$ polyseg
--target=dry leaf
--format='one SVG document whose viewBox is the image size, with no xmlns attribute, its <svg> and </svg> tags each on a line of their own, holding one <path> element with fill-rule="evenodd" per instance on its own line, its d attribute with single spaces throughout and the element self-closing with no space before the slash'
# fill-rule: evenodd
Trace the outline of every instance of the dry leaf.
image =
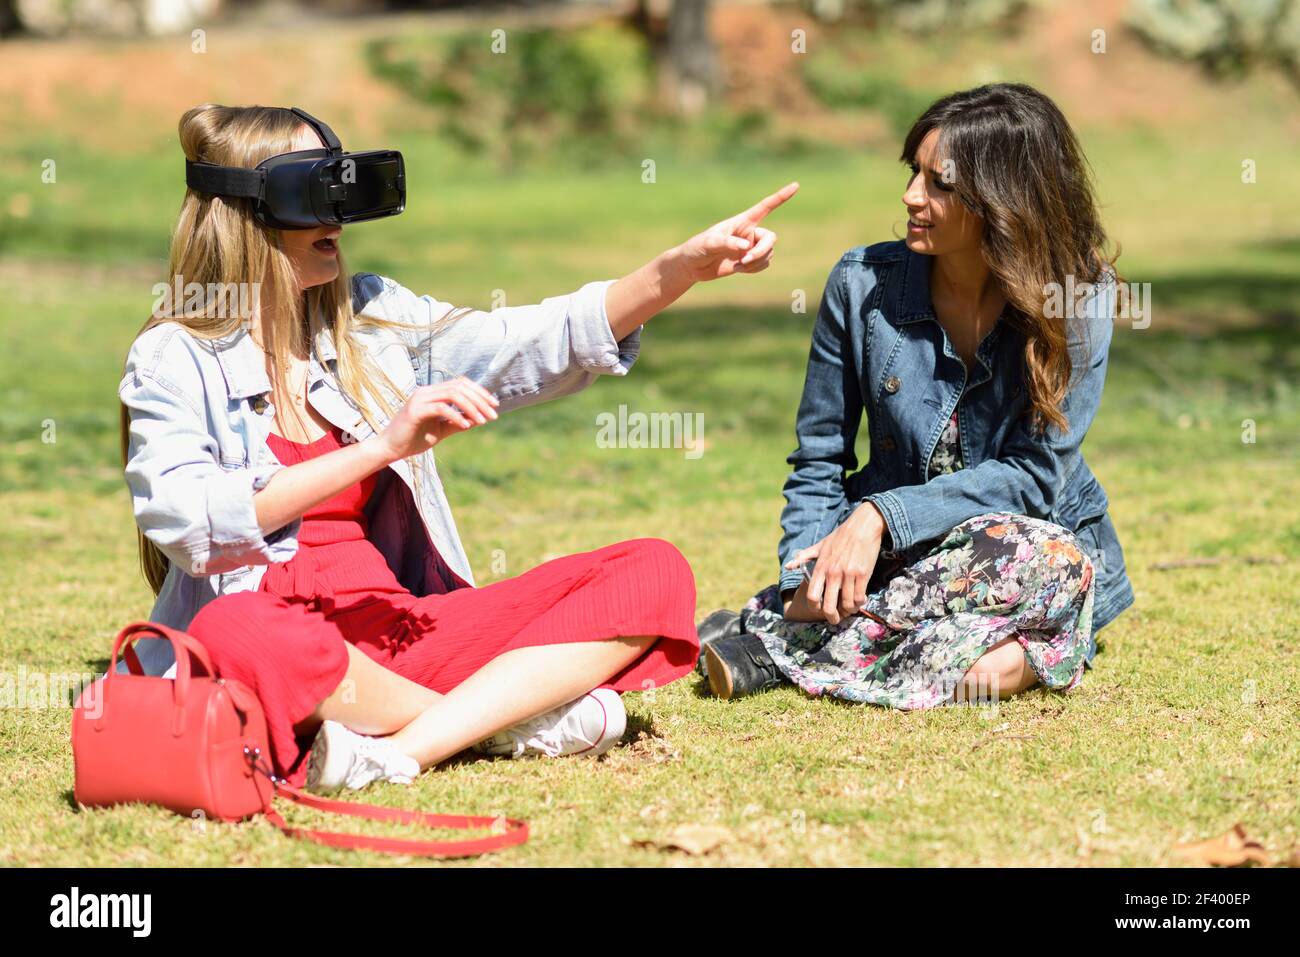
<svg viewBox="0 0 1300 957">
<path fill-rule="evenodd" d="M 680 850 L 695 856 L 707 854 L 734 837 L 729 828 L 717 826 L 691 825 L 681 825 L 676 828 L 663 840 L 638 840 L 634 842 L 637 846 L 655 848 L 666 851 L 673 850 Z"/>
<path fill-rule="evenodd" d="M 651 736 L 642 731 L 635 740 L 625 749 L 625 753 L 657 764 L 680 759 L 680 752 L 671 746 L 668 740 L 660 736 Z"/>
<path fill-rule="evenodd" d="M 1082 858 L 1087 858 L 1091 856 L 1092 850 L 1090 838 L 1087 833 L 1083 828 L 1076 825 L 1075 829 L 1076 833 L 1077 845 L 1076 854 Z"/>
<path fill-rule="evenodd" d="M 1196 863 L 1211 866 L 1238 867 L 1251 862 L 1267 866 L 1271 863 L 1262 845 L 1247 838 L 1244 828 L 1238 823 L 1222 836 L 1199 842 L 1174 846 L 1173 852 Z"/>
</svg>

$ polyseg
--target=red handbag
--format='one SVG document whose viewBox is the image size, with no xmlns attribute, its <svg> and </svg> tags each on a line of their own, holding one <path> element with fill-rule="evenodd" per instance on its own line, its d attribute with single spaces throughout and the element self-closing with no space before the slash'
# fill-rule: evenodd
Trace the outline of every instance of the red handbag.
<svg viewBox="0 0 1300 957">
<path fill-rule="evenodd" d="M 273 775 L 264 754 L 267 738 L 265 715 L 257 696 L 239 682 L 218 677 L 205 648 L 194 637 L 155 622 L 136 622 L 125 627 L 115 639 L 108 673 L 82 690 L 74 705 L 71 734 L 75 768 L 74 796 L 79 806 L 96 807 L 135 802 L 159 804 L 185 816 L 237 822 L 262 812 L 285 834 L 331 846 L 435 857 L 466 857 L 526 843 L 529 828 L 524 821 L 482 816 L 440 815 L 325 799 L 302 792 Z M 376 837 L 290 827 L 272 805 L 277 794 L 303 805 L 358 818 L 400 822 L 442 829 L 506 829 L 488 837 L 446 842 Z M 175 680 L 144 675 L 132 644 L 139 637 L 159 637 L 171 641 L 176 661 Z M 128 673 L 117 674 L 119 651 L 127 663 Z M 193 663 L 200 665 L 203 674 L 194 674 Z"/>
</svg>

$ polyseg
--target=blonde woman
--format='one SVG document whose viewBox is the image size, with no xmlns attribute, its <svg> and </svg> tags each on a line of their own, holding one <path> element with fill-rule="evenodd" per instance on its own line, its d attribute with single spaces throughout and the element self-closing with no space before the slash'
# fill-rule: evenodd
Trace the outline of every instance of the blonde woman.
<svg viewBox="0 0 1300 957">
<path fill-rule="evenodd" d="M 590 282 L 571 294 L 487 313 L 456 308 L 372 274 L 347 275 L 337 224 L 274 228 L 265 196 L 241 198 L 190 188 L 171 242 L 170 269 L 173 288 L 256 289 L 248 316 L 213 315 L 212 300 L 174 297 L 150 318 L 131 346 L 120 387 L 124 466 L 139 531 L 142 565 L 157 598 L 151 619 L 191 633 L 207 647 L 220 674 L 251 686 L 267 711 L 272 768 L 281 777 L 322 790 L 413 779 L 420 771 L 471 747 L 490 754 L 600 754 L 619 741 L 625 725 L 619 691 L 664 685 L 690 672 L 698 656 L 692 571 L 677 549 L 661 539 L 636 539 L 557 559 L 510 579 L 477 588 L 436 472 L 432 448 L 452 435 L 489 424 L 505 411 L 578 392 L 603 375 L 626 375 L 638 355 L 641 326 L 698 282 L 768 268 L 777 236 L 759 223 L 798 189 L 793 183 L 748 210 L 707 229 L 617 281 Z M 338 141 L 322 122 L 287 108 L 202 105 L 186 112 L 178 127 L 188 168 L 217 169 L 215 182 L 259 181 L 254 168 L 332 152 Z M 139 649 L 144 670 L 161 675 L 171 666 L 170 646 L 158 640 Z"/>
</svg>

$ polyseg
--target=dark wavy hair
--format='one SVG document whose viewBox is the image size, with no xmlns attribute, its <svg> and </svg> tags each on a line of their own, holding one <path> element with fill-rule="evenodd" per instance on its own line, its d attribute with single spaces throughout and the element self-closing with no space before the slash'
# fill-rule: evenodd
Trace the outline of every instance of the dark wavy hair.
<svg viewBox="0 0 1300 957">
<path fill-rule="evenodd" d="M 1049 283 L 1064 287 L 1070 275 L 1076 284 L 1104 282 L 1107 269 L 1122 283 L 1114 264 L 1120 253 L 1108 254 L 1109 240 L 1101 224 L 1089 165 L 1069 123 L 1052 99 L 1025 83 L 995 83 L 949 94 L 935 101 L 908 130 L 900 159 L 914 165 L 920 144 L 931 131 L 938 130 L 937 157 L 953 161 L 956 177 L 953 186 L 964 205 L 983 219 L 982 254 L 1011 306 L 1008 319 L 1024 334 L 1028 410 L 1033 425 L 1041 431 L 1049 425 L 1064 430 L 1068 424 L 1061 407 L 1072 373 L 1068 344 L 1068 318 L 1045 315 Z"/>
</svg>

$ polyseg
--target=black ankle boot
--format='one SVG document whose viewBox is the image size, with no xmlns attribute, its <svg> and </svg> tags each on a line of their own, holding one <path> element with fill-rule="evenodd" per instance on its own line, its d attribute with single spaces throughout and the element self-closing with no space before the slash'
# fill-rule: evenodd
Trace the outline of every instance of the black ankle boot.
<svg viewBox="0 0 1300 957">
<path fill-rule="evenodd" d="M 757 635 L 743 634 L 719 638 L 709 644 L 705 652 L 708 681 L 713 694 L 722 699 L 731 699 L 773 688 L 784 682 L 784 676 Z"/>
<path fill-rule="evenodd" d="M 719 609 L 708 616 L 696 627 L 700 643 L 700 652 L 697 660 L 696 671 L 702 676 L 707 676 L 705 661 L 705 649 L 720 638 L 736 636 L 743 632 L 743 623 L 741 615 L 727 609 Z"/>
</svg>

